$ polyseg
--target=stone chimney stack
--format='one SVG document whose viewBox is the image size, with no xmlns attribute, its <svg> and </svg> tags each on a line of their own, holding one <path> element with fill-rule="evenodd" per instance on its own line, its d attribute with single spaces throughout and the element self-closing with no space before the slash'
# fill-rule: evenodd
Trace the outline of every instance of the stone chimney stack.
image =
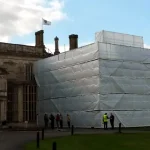
<svg viewBox="0 0 150 150">
<path fill-rule="evenodd" d="M 55 44 L 55 50 L 54 55 L 58 55 L 60 53 L 59 50 L 59 38 L 57 36 L 54 38 Z"/>
<path fill-rule="evenodd" d="M 78 48 L 78 35 L 72 34 L 70 35 L 69 36 L 69 42 L 70 50 L 72 50 Z"/>
<path fill-rule="evenodd" d="M 38 47 L 44 47 L 44 41 L 43 37 L 44 31 L 42 30 L 38 31 L 35 33 L 35 46 Z"/>
</svg>

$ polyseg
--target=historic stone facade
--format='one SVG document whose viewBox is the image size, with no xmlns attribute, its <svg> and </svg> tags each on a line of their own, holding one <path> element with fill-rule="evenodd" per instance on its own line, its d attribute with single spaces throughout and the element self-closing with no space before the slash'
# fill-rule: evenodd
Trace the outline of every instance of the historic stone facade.
<svg viewBox="0 0 150 150">
<path fill-rule="evenodd" d="M 36 39 L 35 46 L 30 46 L 14 44 L 6 43 L 0 43 L 0 122 L 4 120 L 6 120 L 9 122 L 22 122 L 26 120 L 29 121 L 35 121 L 36 119 L 36 86 L 32 71 L 33 62 L 46 57 L 52 56 L 52 54 L 48 54 L 45 50 L 45 47 L 43 41 L 43 30 L 36 32 Z"/>
<path fill-rule="evenodd" d="M 6 118 L 6 106 L 7 104 L 6 105 L 7 99 L 7 78 L 6 80 L 5 76 L 2 75 L 2 71 L 0 71 L 0 120 L 5 120 Z"/>
</svg>

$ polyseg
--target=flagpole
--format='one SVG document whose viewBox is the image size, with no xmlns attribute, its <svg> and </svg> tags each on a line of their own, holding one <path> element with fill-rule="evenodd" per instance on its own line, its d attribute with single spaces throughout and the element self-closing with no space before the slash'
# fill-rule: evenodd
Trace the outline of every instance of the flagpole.
<svg viewBox="0 0 150 150">
<path fill-rule="evenodd" d="M 43 29 L 43 17 L 42 19 L 42 31 Z"/>
<path fill-rule="evenodd" d="M 64 53 L 65 51 L 65 43 L 64 45 Z"/>
</svg>

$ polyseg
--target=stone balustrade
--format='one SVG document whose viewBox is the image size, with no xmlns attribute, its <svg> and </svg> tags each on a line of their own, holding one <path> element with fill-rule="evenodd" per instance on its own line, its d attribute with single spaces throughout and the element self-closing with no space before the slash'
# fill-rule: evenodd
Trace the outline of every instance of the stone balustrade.
<svg viewBox="0 0 150 150">
<path fill-rule="evenodd" d="M 42 56 L 43 54 L 43 48 L 41 48 L 33 46 L 21 45 L 17 44 L 5 43 L 0 42 L 0 53 L 5 53 L 9 54 L 8 53 L 17 55 L 18 54 L 23 54 L 21 55 L 28 54 L 32 55 L 37 56 L 35 55 L 39 56 Z"/>
</svg>

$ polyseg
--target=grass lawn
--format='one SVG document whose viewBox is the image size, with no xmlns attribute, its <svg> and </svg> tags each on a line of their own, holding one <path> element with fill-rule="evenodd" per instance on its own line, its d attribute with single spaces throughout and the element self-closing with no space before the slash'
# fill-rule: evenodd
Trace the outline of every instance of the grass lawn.
<svg viewBox="0 0 150 150">
<path fill-rule="evenodd" d="M 40 142 L 40 149 L 38 150 L 52 150 L 52 143 L 55 142 L 57 143 L 57 150 L 142 150 L 148 150 L 150 146 L 150 133 L 138 133 L 134 134 L 105 134 L 87 135 L 78 135 L 63 137 L 49 139 L 45 139 L 45 140 Z M 36 142 L 32 142 L 25 145 L 25 150 L 36 150 Z"/>
</svg>

